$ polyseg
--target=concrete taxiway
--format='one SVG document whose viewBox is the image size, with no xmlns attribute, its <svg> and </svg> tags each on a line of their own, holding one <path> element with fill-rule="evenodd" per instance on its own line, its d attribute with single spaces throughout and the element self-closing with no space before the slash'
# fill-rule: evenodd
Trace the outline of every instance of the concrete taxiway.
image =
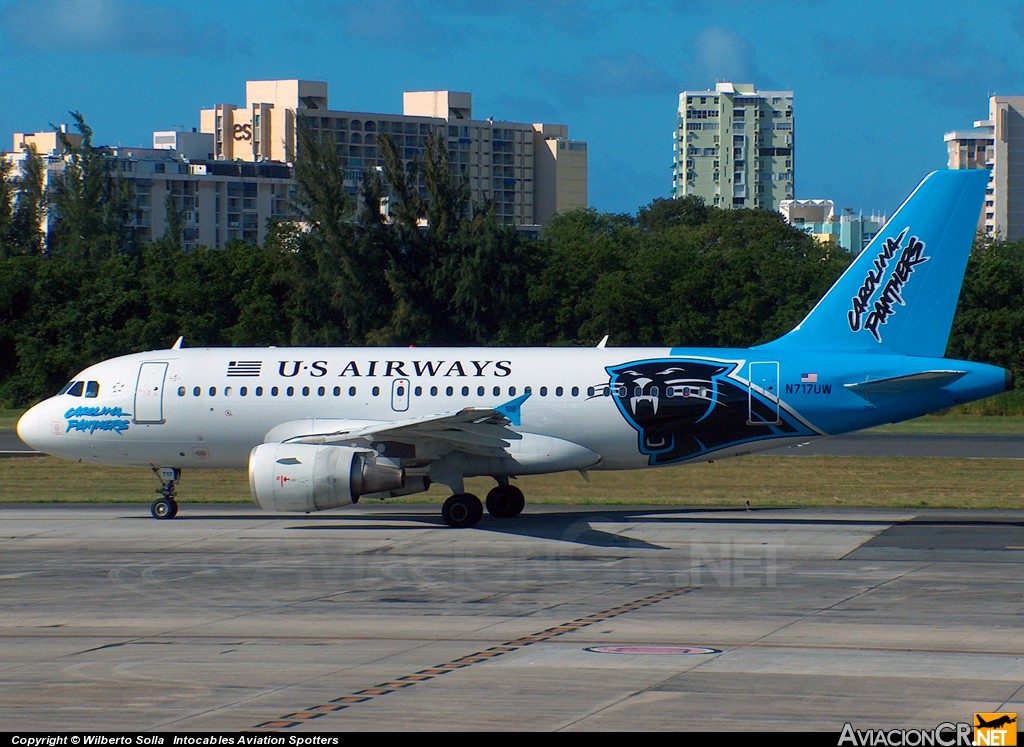
<svg viewBox="0 0 1024 747">
<path fill-rule="evenodd" d="M 224 730 L 300 733 L 354 730 L 821 730 L 934 727 L 943 722 L 970 721 L 974 712 L 1024 711 L 1024 513 L 881 510 L 757 510 L 531 507 L 517 520 L 485 519 L 476 529 L 444 529 L 434 506 L 374 505 L 307 516 L 268 515 L 248 507 L 184 505 L 177 520 L 155 522 L 142 506 L 0 506 L 0 726 L 9 731 Z"/>
</svg>

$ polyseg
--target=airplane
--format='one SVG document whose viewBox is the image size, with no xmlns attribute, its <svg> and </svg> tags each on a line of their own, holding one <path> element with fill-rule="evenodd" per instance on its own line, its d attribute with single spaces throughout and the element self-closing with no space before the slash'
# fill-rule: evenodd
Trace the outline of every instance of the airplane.
<svg viewBox="0 0 1024 747">
<path fill-rule="evenodd" d="M 991 721 L 986 721 L 980 716 L 982 715 L 976 713 L 975 716 L 978 722 L 976 725 L 977 728 L 998 728 L 1002 726 L 1014 723 L 1017 721 L 1016 716 L 1012 717 L 1006 714 L 1001 715 Z"/>
<path fill-rule="evenodd" d="M 311 512 L 354 504 L 361 499 L 413 495 L 438 482 L 453 491 L 442 506 L 442 518 L 450 527 L 472 527 L 482 519 L 484 503 L 464 488 L 465 477 L 486 476 L 497 482 L 485 499 L 490 516 L 509 519 L 522 513 L 526 497 L 511 481 L 520 476 L 569 471 L 639 469 L 722 459 L 913 418 L 1013 388 L 1010 373 L 1000 367 L 943 358 L 988 178 L 985 170 L 944 170 L 928 175 L 794 330 L 773 341 L 745 349 L 674 348 L 557 347 L 553 348 L 186 348 L 180 339 L 169 349 L 122 356 L 86 368 L 56 395 L 28 409 L 16 426 L 20 439 L 42 452 L 87 463 L 151 467 L 162 482 L 150 511 L 156 519 L 172 519 L 177 514 L 176 491 L 183 469 L 247 468 L 254 502 L 267 511 Z"/>
</svg>

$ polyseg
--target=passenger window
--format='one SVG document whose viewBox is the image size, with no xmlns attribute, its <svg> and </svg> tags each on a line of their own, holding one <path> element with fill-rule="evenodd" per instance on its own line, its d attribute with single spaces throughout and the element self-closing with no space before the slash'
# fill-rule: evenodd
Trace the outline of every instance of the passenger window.
<svg viewBox="0 0 1024 747">
<path fill-rule="evenodd" d="M 516 387 L 514 386 L 510 386 L 509 389 L 509 396 L 515 396 L 516 392 Z"/>
<path fill-rule="evenodd" d="M 240 396 L 244 397 L 247 396 L 248 391 L 247 387 L 242 386 L 244 387 L 240 387 L 239 392 Z"/>
<path fill-rule="evenodd" d="M 559 397 L 563 396 L 563 391 L 564 393 L 563 387 L 558 386 L 560 387 L 556 387 L 555 392 L 555 396 Z"/>
<path fill-rule="evenodd" d="M 184 397 L 186 393 L 186 388 L 183 386 L 178 388 L 178 396 L 180 397 Z"/>
<path fill-rule="evenodd" d="M 376 397 L 379 396 L 380 392 L 380 387 L 378 386 L 374 386 L 371 391 L 372 396 Z"/>
<path fill-rule="evenodd" d="M 197 386 L 193 388 L 193 396 L 198 398 L 201 394 L 201 387 Z"/>
<path fill-rule="evenodd" d="M 274 397 L 278 396 L 279 392 L 279 387 L 275 386 L 271 388 L 271 396 L 275 396 Z"/>
<path fill-rule="evenodd" d="M 421 386 L 416 386 L 414 389 L 414 395 L 417 397 L 421 396 L 423 392 L 423 390 Z"/>
<path fill-rule="evenodd" d="M 543 397 L 547 396 L 548 391 L 546 386 L 541 386 L 539 392 L 540 396 Z"/>
<path fill-rule="evenodd" d="M 571 388 L 571 394 L 574 398 L 575 397 L 579 396 L 580 392 L 580 388 L 575 386 Z"/>
<path fill-rule="evenodd" d="M 309 396 L 310 392 L 310 387 L 306 386 L 302 388 L 302 396 L 307 397 Z"/>
<path fill-rule="evenodd" d="M 405 387 L 400 384 L 395 388 L 396 396 L 401 397 L 405 396 Z"/>
<path fill-rule="evenodd" d="M 481 397 L 485 396 L 485 387 L 481 386 L 479 386 L 477 390 L 477 395 Z"/>
<path fill-rule="evenodd" d="M 453 387 L 449 386 L 446 389 L 446 394 L 447 396 L 451 396 L 455 393 Z"/>
<path fill-rule="evenodd" d="M 232 387 L 227 385 L 224 389 L 224 396 L 230 396 L 232 393 Z"/>
<path fill-rule="evenodd" d="M 462 386 L 462 395 L 464 396 L 468 396 L 470 392 L 470 391 L 468 386 L 464 386 L 463 388 Z"/>
<path fill-rule="evenodd" d="M 326 395 L 326 391 L 325 387 L 320 386 L 317 391 L 318 395 L 318 396 L 322 397 Z"/>
<path fill-rule="evenodd" d="M 216 387 L 210 387 L 208 391 L 209 391 L 209 396 L 212 397 L 216 396 L 217 391 Z"/>
<path fill-rule="evenodd" d="M 98 397 L 99 391 L 99 382 L 95 381 L 88 381 L 86 385 L 85 392 L 85 398 L 94 398 Z"/>
<path fill-rule="evenodd" d="M 263 394 L 263 387 L 259 386 L 255 388 L 255 395 L 260 398 Z"/>
<path fill-rule="evenodd" d="M 341 388 L 337 386 L 336 385 L 333 389 L 333 394 L 336 398 L 337 397 L 341 395 Z"/>
<path fill-rule="evenodd" d="M 587 392 L 587 397 L 591 397 L 595 396 L 595 388 L 591 386 L 592 387 L 588 387 Z"/>
<path fill-rule="evenodd" d="M 528 386 L 524 388 L 524 394 L 531 394 L 532 392 L 532 387 L 530 386 Z"/>
<path fill-rule="evenodd" d="M 294 396 L 295 389 L 291 386 L 290 386 L 286 388 L 286 394 L 289 398 L 290 397 Z"/>
<path fill-rule="evenodd" d="M 493 396 L 498 397 L 496 396 L 500 396 L 500 387 L 496 386 L 493 389 Z"/>
<path fill-rule="evenodd" d="M 355 386 L 350 386 L 349 391 L 348 389 L 349 396 L 354 397 L 356 396 L 357 391 Z"/>
</svg>

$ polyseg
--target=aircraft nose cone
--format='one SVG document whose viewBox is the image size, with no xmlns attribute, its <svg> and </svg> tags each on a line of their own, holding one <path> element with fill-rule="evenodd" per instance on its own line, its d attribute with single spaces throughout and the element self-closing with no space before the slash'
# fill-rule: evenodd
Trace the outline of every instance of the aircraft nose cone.
<svg viewBox="0 0 1024 747">
<path fill-rule="evenodd" d="M 19 439 L 24 443 L 34 449 L 38 449 L 40 418 L 38 407 L 32 407 L 19 418 L 16 428 Z"/>
</svg>

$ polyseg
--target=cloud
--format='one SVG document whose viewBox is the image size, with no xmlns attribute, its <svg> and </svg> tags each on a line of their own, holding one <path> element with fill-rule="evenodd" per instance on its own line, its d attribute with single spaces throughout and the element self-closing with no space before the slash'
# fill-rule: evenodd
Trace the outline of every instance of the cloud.
<svg viewBox="0 0 1024 747">
<path fill-rule="evenodd" d="M 621 98 L 650 94 L 671 96 L 679 89 L 676 80 L 657 63 L 635 51 L 618 54 L 600 54 L 590 55 L 582 61 L 582 68 L 572 72 L 552 69 L 541 70 L 536 73 L 543 84 L 553 89 L 566 99 L 576 101 L 598 99 Z"/>
<path fill-rule="evenodd" d="M 341 8 L 328 2 L 322 5 L 324 12 L 339 14 L 345 30 L 352 37 L 378 45 L 393 47 L 405 47 L 413 43 L 419 46 L 453 44 L 461 41 L 464 33 L 459 27 L 439 20 L 439 13 L 420 0 L 376 0 L 345 3 Z"/>
<path fill-rule="evenodd" d="M 215 49 L 215 40 L 224 36 L 216 26 L 198 23 L 182 12 L 147 1 L 113 0 L 16 0 L 0 10 L 0 29 L 10 50 L 38 53 L 59 52 L 127 52 L 151 55 L 188 56 Z"/>
<path fill-rule="evenodd" d="M 722 27 L 710 27 L 700 32 L 694 40 L 693 45 L 695 55 L 690 64 L 692 71 L 709 85 L 715 81 L 754 82 L 757 77 L 751 59 L 752 45 L 733 31 Z"/>
<path fill-rule="evenodd" d="M 850 38 L 827 38 L 818 43 L 818 51 L 828 68 L 851 79 L 867 77 L 892 86 L 907 86 L 924 95 L 936 104 L 962 106 L 966 100 L 974 102 L 985 99 L 989 91 L 1010 90 L 1018 87 L 1023 72 L 1017 60 L 991 51 L 984 46 L 950 32 L 912 38 L 874 37 L 872 41 Z"/>
</svg>

